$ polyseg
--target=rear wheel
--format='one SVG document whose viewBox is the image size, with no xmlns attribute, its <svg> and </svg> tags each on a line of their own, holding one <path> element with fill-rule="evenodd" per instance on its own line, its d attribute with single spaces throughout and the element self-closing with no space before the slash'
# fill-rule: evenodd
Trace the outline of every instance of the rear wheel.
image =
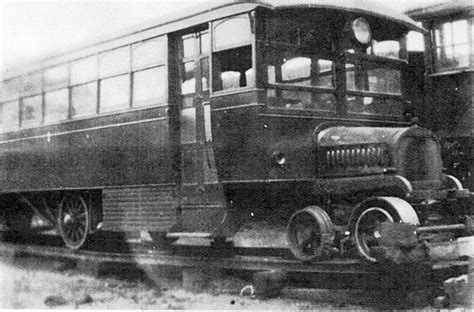
<svg viewBox="0 0 474 312">
<path fill-rule="evenodd" d="M 63 198 L 60 204 L 57 224 L 59 233 L 66 246 L 72 249 L 78 249 L 83 246 L 87 238 L 90 228 L 90 221 L 88 208 L 86 203 L 80 195 L 68 195 Z"/>
<path fill-rule="evenodd" d="M 314 206 L 310 206 L 295 213 L 290 219 L 287 229 L 287 237 L 290 250 L 297 259 L 304 261 L 310 261 L 323 258 L 327 255 L 328 247 L 333 243 L 334 237 L 334 231 L 332 222 L 326 212 L 321 208 Z"/>
</svg>

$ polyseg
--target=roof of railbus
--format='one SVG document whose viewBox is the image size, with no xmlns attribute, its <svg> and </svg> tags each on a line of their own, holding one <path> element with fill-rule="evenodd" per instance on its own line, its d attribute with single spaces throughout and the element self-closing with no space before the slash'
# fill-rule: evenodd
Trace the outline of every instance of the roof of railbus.
<svg viewBox="0 0 474 312">
<path fill-rule="evenodd" d="M 459 14 L 469 13 L 471 16 L 474 15 L 474 5 L 472 0 L 452 0 L 448 2 L 439 2 L 428 6 L 424 5 L 424 6 L 417 5 L 410 8 L 405 11 L 406 14 L 413 18 L 417 20 L 422 20 L 435 18 L 442 17 L 447 17 L 452 15 Z"/>
<path fill-rule="evenodd" d="M 164 34 L 232 15 L 250 11 L 258 7 L 263 7 L 275 10 L 297 8 L 324 8 L 366 14 L 390 20 L 406 27 L 411 30 L 424 31 L 407 15 L 387 7 L 378 2 L 366 0 L 244 0 L 216 0 L 202 3 L 196 6 L 165 16 L 160 16 L 144 24 L 136 26 L 127 30 L 123 30 L 118 34 L 112 34 L 102 38 L 96 38 L 92 42 L 58 54 L 48 56 L 36 61 L 25 68 L 25 66 L 4 71 L 2 78 L 6 79 L 54 65 L 87 56 L 96 53 L 93 51 L 101 51 L 124 45 L 128 42 L 138 41 L 155 36 Z"/>
</svg>

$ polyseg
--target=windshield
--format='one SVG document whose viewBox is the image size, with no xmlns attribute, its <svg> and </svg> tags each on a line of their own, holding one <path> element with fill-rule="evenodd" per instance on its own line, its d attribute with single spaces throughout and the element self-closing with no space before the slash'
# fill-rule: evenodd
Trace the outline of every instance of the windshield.
<svg viewBox="0 0 474 312">
<path fill-rule="evenodd" d="M 363 18 L 341 12 L 324 10 L 304 11 L 293 10 L 271 15 L 265 19 L 265 57 L 267 65 L 267 88 L 268 102 L 271 107 L 332 112 L 342 111 L 351 114 L 401 116 L 404 111 L 402 93 L 402 69 L 405 63 L 402 57 L 405 53 L 399 39 L 402 38 L 402 31 L 391 26 L 388 31 L 380 31 L 381 26 L 386 29 L 388 21 L 383 21 L 368 17 Z"/>
</svg>

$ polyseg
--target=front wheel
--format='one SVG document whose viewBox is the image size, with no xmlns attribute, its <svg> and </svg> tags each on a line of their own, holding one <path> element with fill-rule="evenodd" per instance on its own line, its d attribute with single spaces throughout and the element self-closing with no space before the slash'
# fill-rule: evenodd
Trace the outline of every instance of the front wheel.
<svg viewBox="0 0 474 312">
<path fill-rule="evenodd" d="M 353 228 L 353 233 L 356 247 L 359 253 L 362 257 L 370 262 L 377 262 L 381 260 L 377 255 L 376 249 L 380 246 L 380 233 L 376 230 L 380 224 L 386 222 L 400 222 L 417 225 L 419 224 L 418 218 L 412 206 L 404 200 L 393 197 L 381 197 L 371 199 L 358 206 L 358 212 L 356 215 L 355 224 Z"/>
<path fill-rule="evenodd" d="M 378 225 L 384 222 L 394 222 L 396 217 L 392 216 L 389 212 L 379 207 L 371 207 L 363 212 L 356 221 L 355 232 L 356 248 L 357 246 L 358 251 L 363 257 L 371 262 L 377 262 L 378 260 L 374 255 L 373 249 L 379 246 L 379 237 L 378 233 L 376 229 Z"/>
</svg>

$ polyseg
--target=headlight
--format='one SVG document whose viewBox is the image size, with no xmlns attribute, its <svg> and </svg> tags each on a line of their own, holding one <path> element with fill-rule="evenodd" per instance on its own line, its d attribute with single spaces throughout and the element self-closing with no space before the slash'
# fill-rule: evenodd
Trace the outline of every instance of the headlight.
<svg viewBox="0 0 474 312">
<path fill-rule="evenodd" d="M 368 44 L 371 40 L 371 31 L 369 23 L 363 18 L 358 18 L 352 22 L 352 29 L 354 33 L 355 38 L 361 43 L 364 44 Z"/>
</svg>

